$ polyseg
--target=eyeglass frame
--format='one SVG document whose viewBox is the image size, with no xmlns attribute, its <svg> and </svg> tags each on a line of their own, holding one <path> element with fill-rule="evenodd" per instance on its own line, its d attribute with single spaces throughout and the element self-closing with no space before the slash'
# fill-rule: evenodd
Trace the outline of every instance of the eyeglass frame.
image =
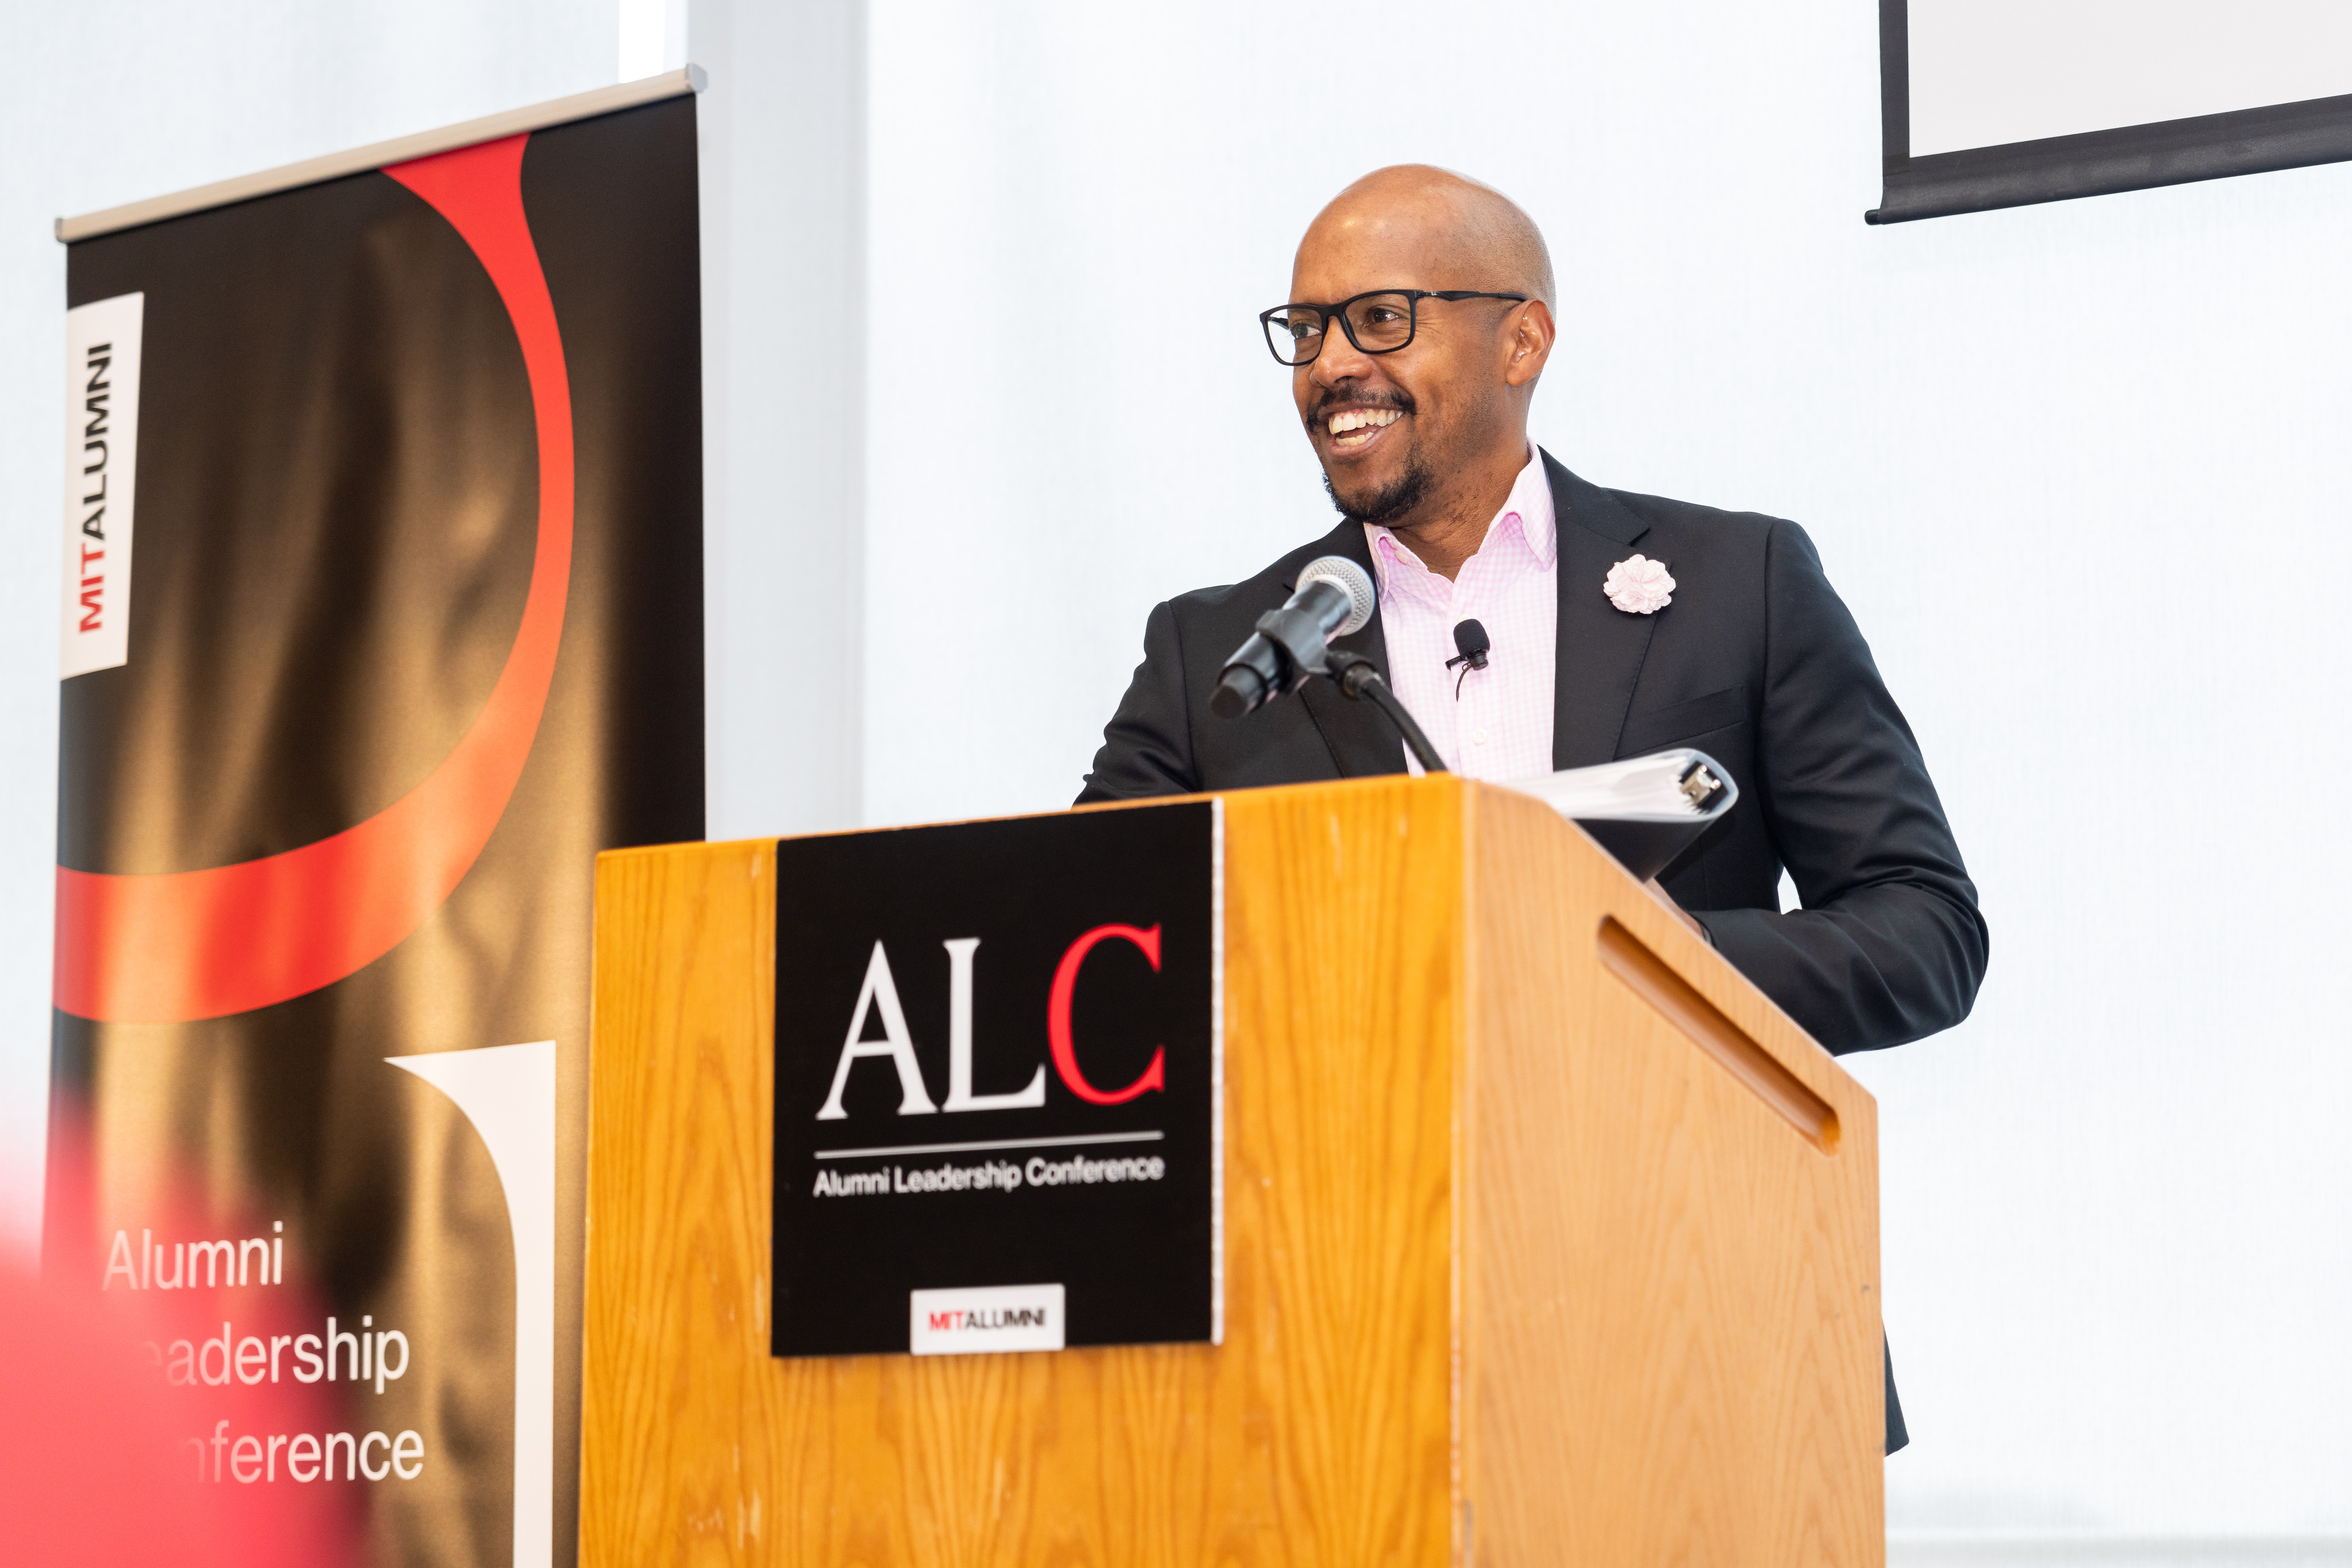
<svg viewBox="0 0 2352 1568">
<path fill-rule="evenodd" d="M 1531 299 L 1525 294 L 1468 290 L 1430 290 L 1391 288 L 1368 290 L 1329 306 L 1307 301 L 1286 302 L 1259 313 L 1262 331 L 1270 353 L 1284 368 L 1296 369 L 1313 363 L 1322 352 L 1319 342 L 1314 354 L 1304 360 L 1283 359 L 1271 334 L 1271 317 L 1293 310 L 1315 310 L 1326 317 L 1322 336 L 1328 340 L 1328 321 L 1337 318 L 1352 347 L 1368 356 L 1392 353 L 1410 346 L 1417 339 L 1419 300 L 1431 297 L 1451 302 L 1475 299 L 1495 299 L 1524 303 Z M 1408 300 L 1409 323 L 1407 339 L 1389 349 L 1368 349 L 1360 342 L 1347 312 L 1349 307 L 1361 300 L 1379 296 L 1399 296 Z"/>
</svg>

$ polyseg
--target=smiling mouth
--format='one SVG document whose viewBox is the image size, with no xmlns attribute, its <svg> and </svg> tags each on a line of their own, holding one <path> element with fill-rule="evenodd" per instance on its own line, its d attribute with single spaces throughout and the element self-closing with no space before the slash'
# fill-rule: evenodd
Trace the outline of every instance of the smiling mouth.
<svg viewBox="0 0 2352 1568">
<path fill-rule="evenodd" d="M 1391 406 L 1366 407 L 1360 406 L 1334 411 L 1325 417 L 1325 425 L 1329 446 L 1336 454 L 1352 452 L 1367 447 L 1379 438 L 1381 432 L 1402 417 L 1404 410 Z"/>
</svg>

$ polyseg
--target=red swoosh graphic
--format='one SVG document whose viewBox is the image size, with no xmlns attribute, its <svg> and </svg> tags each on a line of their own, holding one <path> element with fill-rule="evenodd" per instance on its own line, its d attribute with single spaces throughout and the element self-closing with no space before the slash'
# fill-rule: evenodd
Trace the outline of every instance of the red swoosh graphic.
<svg viewBox="0 0 2352 1568">
<path fill-rule="evenodd" d="M 450 755 L 415 789 L 374 816 L 325 839 L 268 858 L 194 871 L 121 876 L 58 868 L 54 1002 L 64 1013 L 111 1023 L 177 1022 L 224 1016 L 302 995 L 351 975 L 404 940 L 451 894 L 482 851 L 513 793 L 535 738 L 554 673 L 566 602 L 573 532 L 573 441 L 567 375 L 557 321 L 522 207 L 519 178 L 527 135 L 518 135 L 384 169 L 436 209 L 457 230 L 488 271 L 518 332 L 533 400 L 540 468 L 538 531 L 531 581 L 516 640 L 488 702 Z"/>
</svg>

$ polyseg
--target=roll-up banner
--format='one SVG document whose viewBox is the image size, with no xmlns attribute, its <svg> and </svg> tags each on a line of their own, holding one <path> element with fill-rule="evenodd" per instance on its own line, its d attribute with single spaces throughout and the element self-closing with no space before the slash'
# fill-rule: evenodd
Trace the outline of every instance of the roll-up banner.
<svg viewBox="0 0 2352 1568">
<path fill-rule="evenodd" d="M 51 1166 L 45 1265 L 160 1324 L 143 1352 L 180 1415 L 191 1479 L 314 1518 L 322 1489 L 339 1492 L 375 1563 L 541 1565 L 572 1557 L 593 856 L 604 847 L 701 837 L 703 767 L 696 106 L 683 74 L 651 100 L 350 171 L 70 241 Z M 318 1430 L 279 1430 L 255 1392 L 302 1384 Z"/>
</svg>

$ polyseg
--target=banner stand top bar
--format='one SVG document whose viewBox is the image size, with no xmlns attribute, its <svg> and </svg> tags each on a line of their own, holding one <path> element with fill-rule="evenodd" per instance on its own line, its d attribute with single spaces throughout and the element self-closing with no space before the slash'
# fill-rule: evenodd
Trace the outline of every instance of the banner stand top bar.
<svg viewBox="0 0 2352 1568">
<path fill-rule="evenodd" d="M 407 136 L 77 216 L 55 219 L 55 237 L 67 244 L 507 136 L 616 111 L 706 89 L 707 75 L 699 67 L 689 64 L 681 68 Z"/>
</svg>

